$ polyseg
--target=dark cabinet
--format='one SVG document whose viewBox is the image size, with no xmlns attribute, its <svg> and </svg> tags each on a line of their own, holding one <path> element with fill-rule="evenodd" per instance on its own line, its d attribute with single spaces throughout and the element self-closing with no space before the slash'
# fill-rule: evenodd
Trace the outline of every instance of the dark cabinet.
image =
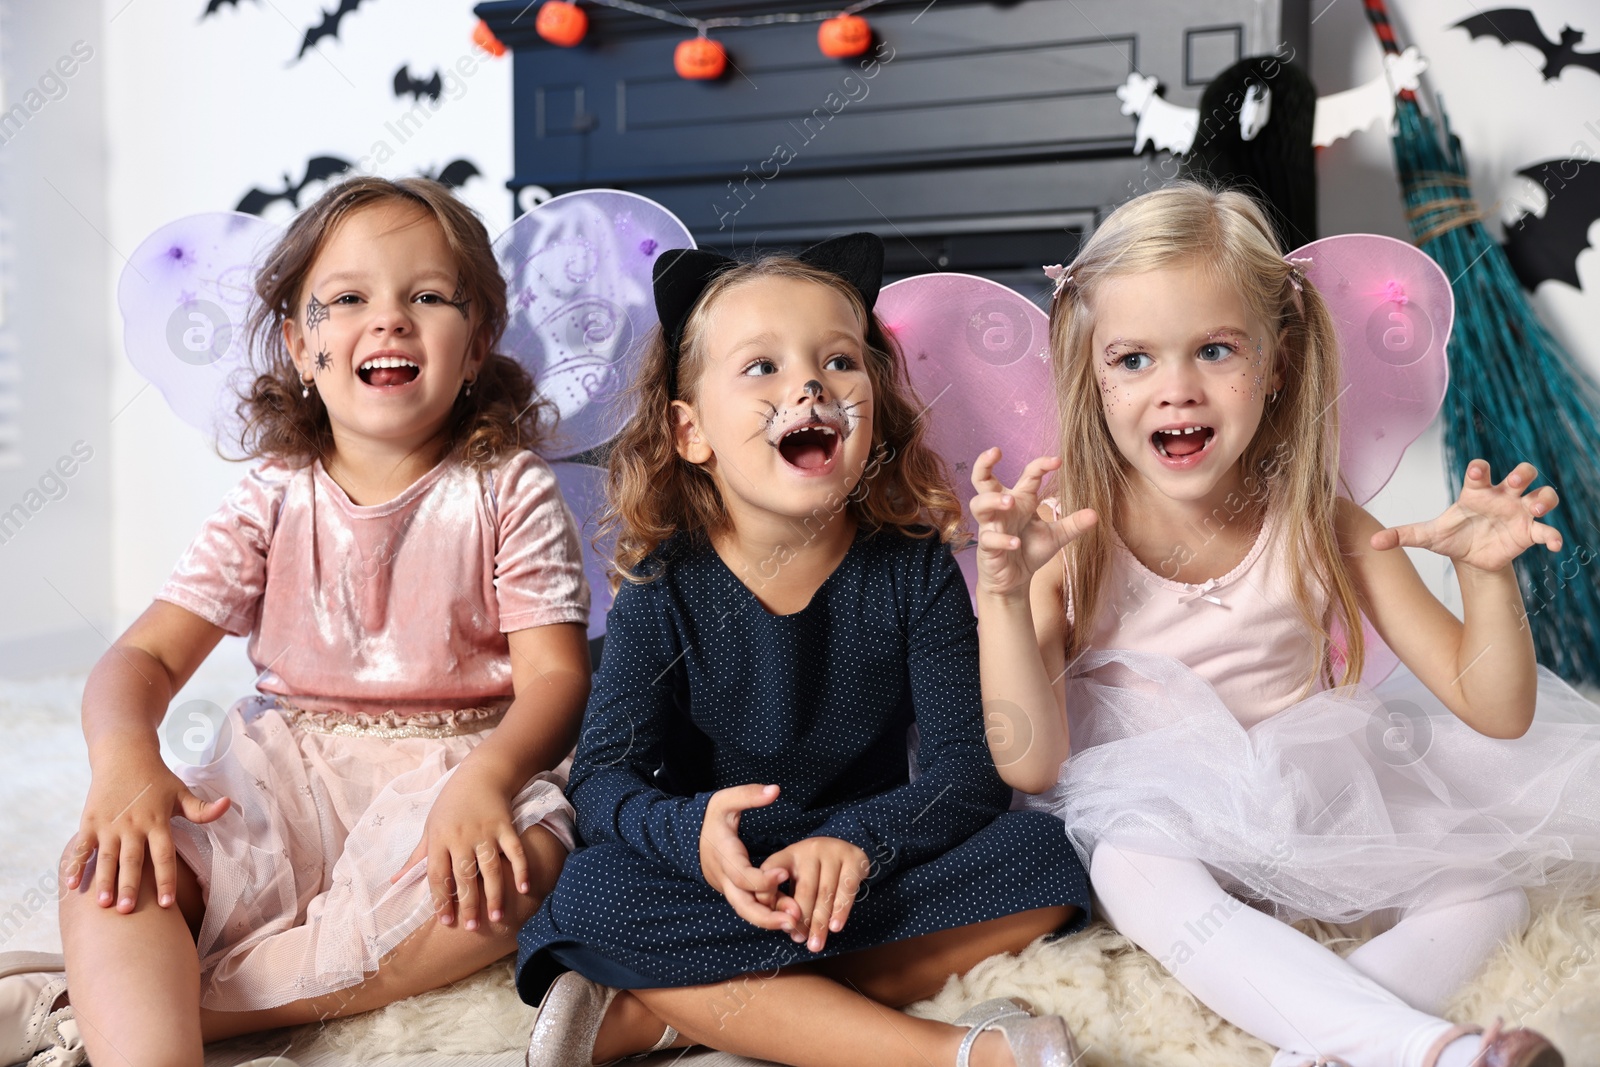
<svg viewBox="0 0 1600 1067">
<path fill-rule="evenodd" d="M 1277 52 L 1307 62 L 1305 5 L 1291 0 L 890 0 L 865 12 L 877 33 L 873 50 L 856 60 L 828 60 L 816 48 L 816 22 L 714 31 L 732 60 L 724 78 L 710 83 L 682 81 L 672 70 L 673 47 L 694 31 L 614 9 L 586 4 L 591 23 L 587 41 L 572 50 L 550 46 L 533 31 L 535 6 L 515 0 L 480 4 L 476 11 L 514 52 L 515 192 L 536 185 L 554 194 L 596 185 L 627 189 L 656 199 L 678 214 L 702 245 L 721 248 L 803 244 L 833 233 L 866 228 L 885 236 L 893 275 L 943 269 L 976 272 L 1036 293 L 1044 291 L 1037 265 L 1066 259 L 1098 215 L 1177 170 L 1164 156 L 1132 156 L 1135 120 L 1122 114 L 1116 91 L 1134 71 L 1158 77 L 1173 103 L 1194 106 L 1206 81 L 1243 55 Z M 660 7 L 697 17 L 839 10 L 839 3 L 662 0 Z"/>
</svg>

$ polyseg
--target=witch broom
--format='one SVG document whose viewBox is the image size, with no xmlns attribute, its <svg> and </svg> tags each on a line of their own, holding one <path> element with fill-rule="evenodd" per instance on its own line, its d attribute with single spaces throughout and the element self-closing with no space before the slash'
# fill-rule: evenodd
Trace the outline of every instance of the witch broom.
<svg viewBox="0 0 1600 1067">
<path fill-rule="evenodd" d="M 1530 461 L 1560 494 L 1561 506 L 1541 519 L 1562 533 L 1562 552 L 1526 552 L 1516 563 L 1538 660 L 1566 679 L 1600 686 L 1600 592 L 1596 570 L 1588 569 L 1600 549 L 1600 391 L 1533 312 L 1501 246 L 1488 235 L 1472 196 L 1459 141 L 1444 118 L 1443 140 L 1410 91 L 1398 93 L 1393 148 L 1412 240 L 1437 261 L 1452 280 L 1458 316 L 1449 346 L 1450 386 L 1443 405 L 1445 453 L 1457 487 L 1471 458 L 1487 459 L 1494 478 L 1503 478 L 1519 461 Z M 1364 0 L 1367 14 L 1386 53 L 1400 53 L 1383 0 Z"/>
</svg>

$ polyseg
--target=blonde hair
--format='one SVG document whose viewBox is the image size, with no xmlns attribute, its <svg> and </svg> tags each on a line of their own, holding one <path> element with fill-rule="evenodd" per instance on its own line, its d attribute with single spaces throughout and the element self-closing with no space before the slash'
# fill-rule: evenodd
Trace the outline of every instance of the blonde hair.
<svg viewBox="0 0 1600 1067">
<path fill-rule="evenodd" d="M 1182 181 L 1135 198 L 1113 212 L 1083 246 L 1067 270 L 1070 280 L 1057 292 L 1051 307 L 1051 348 L 1062 427 L 1060 493 L 1065 511 L 1092 507 L 1103 520 L 1067 549 L 1065 590 L 1075 614 L 1066 652 L 1069 663 L 1086 648 L 1102 604 L 1117 505 L 1127 491 L 1128 464 L 1115 446 L 1107 425 L 1091 350 L 1095 324 L 1094 295 L 1107 280 L 1196 263 L 1239 293 L 1250 312 L 1275 337 L 1274 370 L 1283 382 L 1239 462 L 1248 495 L 1271 499 L 1286 521 L 1279 523 L 1297 610 L 1318 644 L 1317 671 L 1306 683 L 1348 684 L 1360 678 L 1364 657 L 1361 620 L 1354 584 L 1340 549 L 1335 525 L 1340 355 L 1331 317 L 1317 289 L 1284 259 L 1266 215 L 1250 196 Z M 1253 519 L 1263 511 L 1258 505 L 1244 510 Z M 1326 610 L 1319 610 L 1319 593 L 1326 594 Z M 1342 660 L 1342 673 L 1335 677 L 1335 660 Z"/>
<path fill-rule="evenodd" d="M 615 530 L 613 589 L 624 579 L 644 583 L 656 575 L 639 573 L 639 567 L 654 550 L 681 529 L 703 536 L 724 530 L 730 519 L 709 471 L 678 456 L 672 400 L 692 402 L 706 359 L 706 333 L 710 307 L 740 285 L 761 278 L 791 278 L 823 285 L 845 297 L 863 328 L 866 370 L 873 389 L 872 458 L 845 504 L 857 521 L 872 529 L 890 527 L 914 537 L 935 533 L 946 543 L 963 535 L 963 517 L 943 460 L 924 441 L 926 424 L 897 346 L 865 304 L 860 293 L 840 276 L 788 256 L 770 255 L 726 269 L 708 284 L 684 323 L 673 392 L 672 356 L 658 326 L 652 335 L 630 388 L 636 411 L 610 448 L 607 505 L 601 521 L 601 537 Z"/>
</svg>

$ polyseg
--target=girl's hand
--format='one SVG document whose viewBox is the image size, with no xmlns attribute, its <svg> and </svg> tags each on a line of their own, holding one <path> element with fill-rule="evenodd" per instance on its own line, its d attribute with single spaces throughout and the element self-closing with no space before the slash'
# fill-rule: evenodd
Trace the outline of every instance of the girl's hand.
<svg viewBox="0 0 1600 1067">
<path fill-rule="evenodd" d="M 504 915 L 506 863 L 517 891 L 530 893 L 529 871 L 524 847 L 516 831 L 509 800 L 503 791 L 463 765 L 459 765 L 441 790 L 428 815 L 421 841 L 390 882 L 396 882 L 420 859 L 426 856 L 428 886 L 438 920 L 444 926 L 454 925 L 458 907 L 465 930 L 477 930 L 481 913 L 486 912 L 489 923 L 499 923 Z"/>
<path fill-rule="evenodd" d="M 169 821 L 178 815 L 200 825 L 218 819 L 231 805 L 227 797 L 210 802 L 202 801 L 160 760 L 131 760 L 105 767 L 94 773 L 70 859 L 61 872 L 66 888 L 78 889 L 91 853 L 98 855 L 93 880 L 97 904 L 128 914 L 136 906 L 147 847 L 155 877 L 158 905 L 164 908 L 174 905 L 177 885 L 177 862 Z"/>
<path fill-rule="evenodd" d="M 1502 570 L 1533 544 L 1543 544 L 1551 551 L 1559 551 L 1563 542 L 1559 531 L 1536 520 L 1558 506 L 1558 495 L 1549 485 L 1525 496 L 1524 491 L 1538 476 L 1530 463 L 1520 463 L 1500 485 L 1491 484 L 1488 462 L 1474 458 L 1468 466 L 1462 490 L 1456 502 L 1434 521 L 1383 529 L 1370 537 L 1373 549 L 1386 550 L 1400 546 L 1424 548 L 1452 559 L 1459 566 L 1490 572 Z"/>
<path fill-rule="evenodd" d="M 1038 518 L 1040 487 L 1045 474 L 1061 467 L 1060 457 L 1041 457 L 1029 462 L 1015 488 L 1007 489 L 992 473 L 1001 456 L 1001 448 L 994 447 L 982 452 L 973 465 L 972 484 L 978 491 L 968 506 L 979 525 L 977 552 L 979 593 L 1027 597 L 1032 575 L 1065 546 L 1078 538 L 1098 521 L 1093 509 L 1084 509 L 1049 522 Z"/>
<path fill-rule="evenodd" d="M 709 885 L 725 897 L 738 915 L 759 928 L 793 931 L 802 923 L 801 913 L 792 901 L 780 908 L 778 888 L 790 877 L 786 870 L 757 869 L 751 864 L 747 849 L 738 834 L 738 825 L 742 811 L 767 805 L 778 799 L 779 786 L 751 784 L 717 791 L 709 799 L 704 817 L 699 845 L 702 874 Z"/>
<path fill-rule="evenodd" d="M 761 867 L 763 871 L 775 870 L 787 873 L 793 892 L 785 901 L 792 900 L 802 918 L 801 925 L 789 931 L 796 943 L 804 942 L 812 953 L 823 951 L 829 931 L 838 933 L 844 928 L 860 886 L 869 874 L 868 856 L 858 846 L 837 838 L 818 836 L 804 839 L 768 857 Z"/>
</svg>

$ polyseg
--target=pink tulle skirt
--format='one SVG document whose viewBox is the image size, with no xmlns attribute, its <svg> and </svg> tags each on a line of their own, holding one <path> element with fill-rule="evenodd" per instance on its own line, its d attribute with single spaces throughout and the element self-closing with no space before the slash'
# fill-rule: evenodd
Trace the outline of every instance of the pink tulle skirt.
<svg viewBox="0 0 1600 1067">
<path fill-rule="evenodd" d="M 205 892 L 206 912 L 198 938 L 204 1008 L 227 1011 L 261 1009 L 349 988 L 376 972 L 380 960 L 432 917 L 424 860 L 413 865 L 397 883 L 389 881 L 421 839 L 428 812 L 452 771 L 490 730 L 440 737 L 329 734 L 325 721 L 291 721 L 267 696 L 239 700 L 228 713 L 212 762 L 178 772 L 198 796 L 208 800 L 227 795 L 233 802 L 226 814 L 205 826 L 174 818 L 174 839 L 179 856 L 194 870 Z M 518 833 L 540 822 L 571 850 L 574 841 L 563 768 L 536 777 L 515 798 L 511 807 Z"/>
<path fill-rule="evenodd" d="M 1101 651 L 1082 656 L 1066 691 L 1072 751 L 1054 788 L 1026 802 L 1060 816 L 1085 865 L 1103 839 L 1130 850 L 1202 860 L 1231 893 L 1261 902 L 1285 920 L 1306 917 L 1339 923 L 1428 902 L 1475 898 L 1513 886 L 1552 893 L 1589 893 L 1600 881 L 1600 708 L 1541 667 L 1534 724 L 1516 740 L 1493 739 L 1470 729 L 1410 674 L 1400 671 L 1377 691 L 1355 686 L 1317 692 L 1248 728 L 1236 720 L 1209 684 L 1178 660 L 1149 652 Z"/>
</svg>

